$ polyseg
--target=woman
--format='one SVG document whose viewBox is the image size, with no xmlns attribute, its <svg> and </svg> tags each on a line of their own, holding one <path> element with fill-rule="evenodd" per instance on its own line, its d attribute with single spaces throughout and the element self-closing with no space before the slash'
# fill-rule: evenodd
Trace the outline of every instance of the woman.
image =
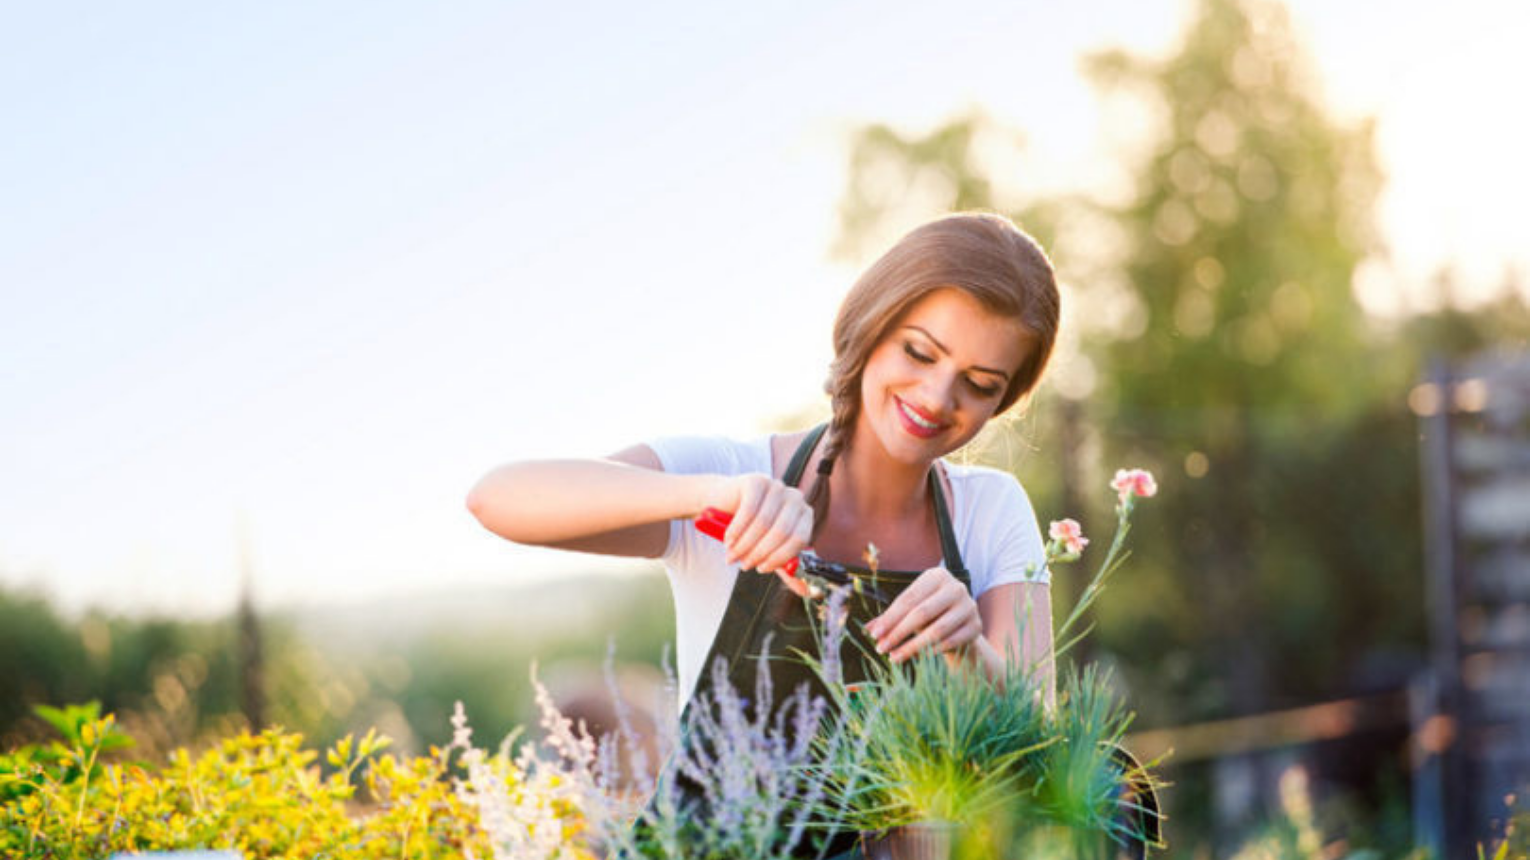
<svg viewBox="0 0 1530 860">
<path fill-rule="evenodd" d="M 713 661 L 724 659 L 734 688 L 751 692 L 759 652 L 786 653 L 811 642 L 805 583 L 782 569 L 803 550 L 863 572 L 867 547 L 876 546 L 876 587 L 891 603 L 861 597 L 851 602 L 865 644 L 899 662 L 926 648 L 973 661 L 995 675 L 1007 659 L 1024 659 L 1050 689 L 1051 619 L 1042 538 L 1029 502 L 1014 477 L 992 470 L 946 464 L 941 458 L 968 443 L 986 423 L 1033 390 L 1050 356 L 1058 325 L 1059 299 L 1051 266 L 1037 244 L 1002 216 L 963 213 L 933 221 L 907 234 L 857 281 L 840 309 L 834 330 L 835 357 L 826 387 L 834 412 L 828 427 L 745 442 L 677 437 L 634 446 L 603 460 L 521 462 L 494 469 L 471 490 L 467 507 L 490 530 L 515 542 L 665 560 L 676 602 L 679 682 L 687 700 L 709 687 Z M 699 534 L 689 521 L 709 507 L 733 514 L 721 543 Z M 774 689 L 786 692 L 811 676 L 797 662 L 771 661 Z"/>
</svg>

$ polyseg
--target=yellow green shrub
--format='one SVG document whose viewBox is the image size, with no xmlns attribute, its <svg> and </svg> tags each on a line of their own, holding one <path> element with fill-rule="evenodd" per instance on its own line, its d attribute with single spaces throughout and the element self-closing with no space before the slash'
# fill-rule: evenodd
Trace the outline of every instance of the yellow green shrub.
<svg viewBox="0 0 1530 860">
<path fill-rule="evenodd" d="M 348 736 L 325 754 L 326 769 L 319 766 L 319 752 L 303 748 L 301 735 L 275 729 L 227 738 L 199 755 L 179 748 L 160 766 L 128 762 L 102 763 L 105 748 L 123 744 L 109 717 L 83 722 L 68 742 L 7 753 L 0 774 L 0 856 L 38 860 L 91 860 L 119 852 L 180 849 L 233 849 L 253 858 L 486 858 L 500 854 L 480 824 L 479 812 L 453 777 L 466 769 L 449 748 L 413 758 L 384 753 L 389 741 L 371 733 L 358 741 Z M 510 799 L 521 800 L 531 787 L 506 755 L 489 756 L 478 753 L 477 766 L 490 768 Z M 573 808 L 559 805 L 560 857 L 579 856 L 567 845 L 579 828 Z"/>
</svg>

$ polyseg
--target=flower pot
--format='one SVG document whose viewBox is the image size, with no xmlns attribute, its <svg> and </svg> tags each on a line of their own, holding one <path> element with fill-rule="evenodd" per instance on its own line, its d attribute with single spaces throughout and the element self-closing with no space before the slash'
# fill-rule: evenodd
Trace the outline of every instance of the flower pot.
<svg viewBox="0 0 1530 860">
<path fill-rule="evenodd" d="M 950 860 L 953 847 L 960 829 L 960 825 L 943 821 L 921 821 L 893 828 L 882 833 L 862 833 L 862 850 L 868 860 Z"/>
</svg>

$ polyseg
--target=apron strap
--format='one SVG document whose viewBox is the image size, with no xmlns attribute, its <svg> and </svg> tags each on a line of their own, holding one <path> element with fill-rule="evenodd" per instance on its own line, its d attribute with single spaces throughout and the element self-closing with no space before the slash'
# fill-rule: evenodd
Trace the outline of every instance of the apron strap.
<svg viewBox="0 0 1530 860">
<path fill-rule="evenodd" d="M 932 465 L 929 477 L 929 490 L 933 497 L 937 526 L 943 557 L 947 570 L 959 580 L 971 587 L 970 576 L 962 561 L 958 543 L 955 538 L 950 515 L 943 487 Z M 808 432 L 794 453 L 783 476 L 783 482 L 789 486 L 798 487 L 812 453 L 827 430 L 827 423 L 821 423 Z"/>
<path fill-rule="evenodd" d="M 934 498 L 936 520 L 943 553 L 947 569 L 953 576 L 967 585 L 971 591 L 971 578 L 963 563 L 942 486 L 933 465 L 930 474 L 930 491 Z"/>
<path fill-rule="evenodd" d="M 783 476 L 783 482 L 789 486 L 796 488 L 799 484 L 807 463 L 813 451 L 827 430 L 827 423 L 822 423 L 810 430 L 794 453 Z"/>
</svg>

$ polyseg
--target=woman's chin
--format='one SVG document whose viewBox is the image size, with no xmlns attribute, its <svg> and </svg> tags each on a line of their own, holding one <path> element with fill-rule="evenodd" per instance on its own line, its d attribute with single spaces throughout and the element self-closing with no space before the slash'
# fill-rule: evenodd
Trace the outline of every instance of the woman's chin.
<svg viewBox="0 0 1530 860">
<path fill-rule="evenodd" d="M 932 436 L 927 436 L 912 432 L 901 426 L 894 426 L 883 440 L 883 447 L 890 458 L 896 462 L 910 466 L 927 466 L 932 462 L 952 450 L 948 433 L 938 433 Z"/>
<path fill-rule="evenodd" d="M 893 404 L 870 429 L 884 455 L 893 462 L 911 467 L 926 467 L 935 460 L 957 449 L 964 440 L 958 438 L 951 427 L 929 429 L 910 425 L 909 419 L 899 413 L 897 406 Z"/>
</svg>

